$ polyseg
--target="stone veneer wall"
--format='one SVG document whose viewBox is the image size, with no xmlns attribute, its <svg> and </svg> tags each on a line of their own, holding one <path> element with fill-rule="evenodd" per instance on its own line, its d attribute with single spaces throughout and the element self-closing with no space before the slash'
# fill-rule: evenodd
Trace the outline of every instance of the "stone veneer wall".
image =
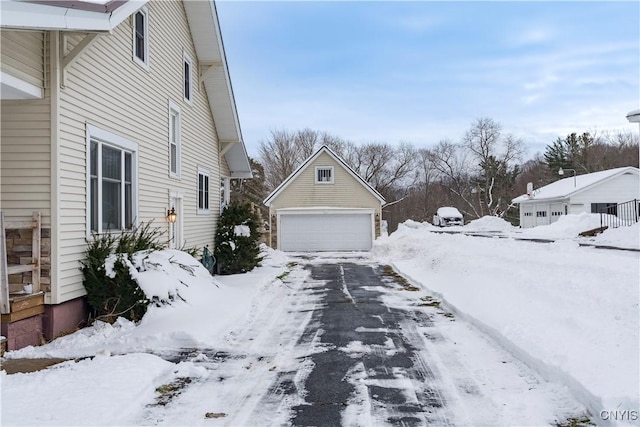
<svg viewBox="0 0 640 427">
<path fill-rule="evenodd" d="M 277 249 L 278 242 L 277 241 L 277 215 L 273 214 L 275 215 L 271 215 L 270 222 L 270 228 L 269 232 L 270 238 L 269 246 L 274 249 Z"/>
<path fill-rule="evenodd" d="M 12 265 L 20 264 L 22 265 L 32 263 L 32 229 L 6 229 L 7 264 Z M 51 270 L 51 247 L 50 228 L 41 228 L 41 275 L 40 282 L 42 291 L 49 292 L 51 289 L 50 268 Z M 10 291 L 17 291 L 21 290 L 24 284 L 32 283 L 32 272 L 9 275 L 9 281 Z"/>
</svg>

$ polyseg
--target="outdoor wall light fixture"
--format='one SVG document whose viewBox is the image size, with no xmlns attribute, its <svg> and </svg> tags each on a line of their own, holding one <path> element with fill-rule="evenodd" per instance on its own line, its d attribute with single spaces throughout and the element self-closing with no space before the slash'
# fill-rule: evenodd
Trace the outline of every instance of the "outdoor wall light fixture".
<svg viewBox="0 0 640 427">
<path fill-rule="evenodd" d="M 564 169 L 562 167 L 558 170 L 558 174 L 561 176 L 563 176 L 565 172 L 565 170 L 567 171 L 571 171 L 573 172 L 574 182 L 574 187 L 576 187 L 576 173 L 575 169 L 568 169 L 570 168 Z"/>
<path fill-rule="evenodd" d="M 171 209 L 167 211 L 167 219 L 169 223 L 175 223 L 177 220 L 177 214 L 174 207 L 171 208 Z"/>
</svg>

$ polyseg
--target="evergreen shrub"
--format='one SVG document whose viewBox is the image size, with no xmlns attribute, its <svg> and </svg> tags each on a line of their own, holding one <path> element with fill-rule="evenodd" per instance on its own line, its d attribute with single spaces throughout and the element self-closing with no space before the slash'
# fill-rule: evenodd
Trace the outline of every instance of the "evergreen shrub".
<svg viewBox="0 0 640 427">
<path fill-rule="evenodd" d="M 248 272 L 260 264 L 263 258 L 260 254 L 260 235 L 257 215 L 253 212 L 249 204 L 233 201 L 222 211 L 216 232 L 216 238 L 214 252 L 220 274 L 235 274 Z M 245 233 L 247 226 L 249 230 L 249 236 Z"/>
<path fill-rule="evenodd" d="M 151 228 L 151 224 L 147 223 L 131 231 L 123 231 L 119 237 L 111 234 L 93 235 L 92 241 L 88 242 L 88 246 L 85 259 L 82 263 L 81 269 L 84 276 L 83 284 L 87 292 L 87 299 L 91 309 L 91 314 L 93 318 L 111 323 L 121 316 L 133 321 L 139 321 L 145 313 L 150 302 L 131 275 L 123 257 L 130 259 L 134 253 L 143 250 L 160 250 L 164 248 L 157 243 L 164 232 L 157 228 Z M 105 260 L 112 254 L 118 254 L 118 259 L 114 262 L 115 277 L 109 277 L 105 269 Z"/>
</svg>

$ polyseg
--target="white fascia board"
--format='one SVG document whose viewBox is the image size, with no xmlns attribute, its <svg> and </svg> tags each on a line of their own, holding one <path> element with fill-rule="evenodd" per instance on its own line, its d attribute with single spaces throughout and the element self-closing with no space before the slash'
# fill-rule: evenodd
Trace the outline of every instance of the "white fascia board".
<svg viewBox="0 0 640 427">
<path fill-rule="evenodd" d="M 66 20 L 65 15 L 67 9 L 53 6 L 13 1 L 14 0 L 5 0 L 0 1 L 1 15 L 0 21 L 2 28 L 18 28 L 41 29 L 60 29 L 66 27 Z"/>
<path fill-rule="evenodd" d="M 42 4 L 38 4 L 9 0 L 1 0 L 2 13 L 1 22 L 2 28 L 8 28 L 42 30 L 82 31 L 101 32 L 108 32 L 112 30 L 124 20 L 145 4 L 149 0 L 132 0 L 121 6 L 110 13 L 83 10 Z"/>
</svg>

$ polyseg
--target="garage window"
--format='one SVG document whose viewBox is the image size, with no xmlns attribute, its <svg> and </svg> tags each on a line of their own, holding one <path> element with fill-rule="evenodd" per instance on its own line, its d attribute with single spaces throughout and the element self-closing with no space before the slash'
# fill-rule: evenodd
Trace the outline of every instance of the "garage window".
<svg viewBox="0 0 640 427">
<path fill-rule="evenodd" d="M 334 184 L 334 179 L 333 168 L 334 167 L 330 166 L 315 167 L 316 175 L 316 183 L 321 184 Z"/>
</svg>

